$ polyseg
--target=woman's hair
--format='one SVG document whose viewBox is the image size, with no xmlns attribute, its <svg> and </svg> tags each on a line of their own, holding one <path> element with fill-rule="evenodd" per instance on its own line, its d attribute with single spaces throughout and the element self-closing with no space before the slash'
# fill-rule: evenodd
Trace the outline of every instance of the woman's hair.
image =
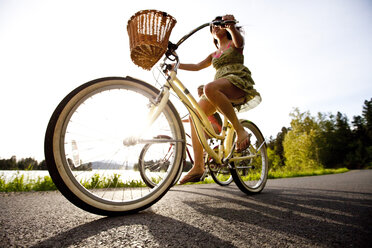
<svg viewBox="0 0 372 248">
<path fill-rule="evenodd" d="M 227 31 L 226 30 L 227 34 L 226 34 L 228 39 L 231 40 L 232 40 L 232 38 L 231 34 Z M 219 48 L 218 45 L 218 41 L 219 40 L 215 39 L 213 41 L 217 49 Z M 222 20 L 222 16 L 218 16 L 212 21 L 217 21 Z M 240 31 L 241 29 L 241 27 L 240 26 L 236 26 L 237 30 Z M 213 29 L 212 25 L 210 25 L 210 31 L 212 34 L 212 29 Z"/>
</svg>

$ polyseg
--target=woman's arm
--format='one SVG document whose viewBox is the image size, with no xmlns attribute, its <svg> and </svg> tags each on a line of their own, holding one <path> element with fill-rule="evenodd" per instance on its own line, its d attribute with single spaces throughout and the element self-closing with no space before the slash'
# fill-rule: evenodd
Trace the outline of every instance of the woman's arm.
<svg viewBox="0 0 372 248">
<path fill-rule="evenodd" d="M 234 45 L 237 48 L 243 48 L 244 46 L 244 38 L 241 34 L 236 28 L 235 25 L 227 30 L 231 34 Z"/>
<path fill-rule="evenodd" d="M 225 27 L 227 31 L 231 34 L 233 43 L 236 48 L 243 48 L 244 46 L 244 38 L 241 34 L 239 30 L 236 28 L 235 24 L 226 24 Z M 234 16 L 232 15 L 227 15 L 223 17 L 223 20 L 235 20 Z"/>
<path fill-rule="evenodd" d="M 180 64 L 179 69 L 193 71 L 198 71 L 207 67 L 211 65 L 212 59 L 212 54 L 210 54 L 207 58 L 200 62 L 196 64 Z"/>
</svg>

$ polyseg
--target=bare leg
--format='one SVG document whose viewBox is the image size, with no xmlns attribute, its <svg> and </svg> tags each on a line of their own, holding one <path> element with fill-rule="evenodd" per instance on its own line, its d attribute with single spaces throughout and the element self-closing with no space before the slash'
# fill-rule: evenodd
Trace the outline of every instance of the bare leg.
<svg viewBox="0 0 372 248">
<path fill-rule="evenodd" d="M 206 85 L 204 89 L 205 94 L 208 100 L 202 98 L 199 102 L 200 107 L 205 113 L 208 116 L 214 113 L 218 109 L 227 117 L 232 124 L 237 133 L 237 138 L 238 144 L 241 143 L 241 146 L 244 146 L 244 140 L 248 137 L 248 133 L 244 129 L 244 128 L 240 123 L 236 115 L 230 100 L 239 99 L 245 96 L 245 92 L 240 89 L 232 84 L 226 79 L 220 79 Z M 184 178 L 181 179 L 180 183 L 182 184 L 186 182 L 194 176 L 201 176 L 204 171 L 204 161 L 203 157 L 204 151 L 202 146 L 197 136 L 194 126 L 190 120 L 191 126 L 191 133 L 194 155 L 194 165 L 193 167 Z"/>
<path fill-rule="evenodd" d="M 181 179 L 180 183 L 182 184 L 184 183 L 193 176 L 197 176 L 199 175 L 201 176 L 204 172 L 204 150 L 201 143 L 200 142 L 194 126 L 192 122 L 192 120 L 190 120 L 191 128 L 191 133 L 192 143 L 194 154 L 194 163 L 193 168 L 189 171 L 187 175 Z M 202 109 L 206 114 L 208 116 L 212 114 L 216 111 L 216 109 L 209 101 L 205 99 L 202 99 L 198 102 Z"/>
<path fill-rule="evenodd" d="M 238 99 L 245 96 L 245 92 L 229 82 L 227 79 L 219 79 L 206 85 L 204 89 L 205 94 L 209 101 L 226 116 L 232 124 L 237 133 L 237 140 L 239 145 L 243 140 L 247 138 L 247 133 L 244 128 L 240 123 L 234 110 L 230 100 Z"/>
</svg>

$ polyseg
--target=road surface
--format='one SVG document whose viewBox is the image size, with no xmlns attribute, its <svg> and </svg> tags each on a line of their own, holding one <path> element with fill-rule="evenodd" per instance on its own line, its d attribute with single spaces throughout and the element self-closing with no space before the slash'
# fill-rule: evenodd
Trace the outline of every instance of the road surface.
<svg viewBox="0 0 372 248">
<path fill-rule="evenodd" d="M 215 185 L 191 185 L 174 187 L 157 203 L 147 210 L 133 215 L 117 217 L 103 217 L 88 213 L 69 203 L 58 191 L 19 193 L 0 193 L 0 247 L 372 247 L 372 169 L 361 171 L 352 171 L 342 174 L 286 179 L 269 180 L 265 189 L 261 194 L 250 196 L 245 195 L 233 184 L 227 187 Z"/>
</svg>

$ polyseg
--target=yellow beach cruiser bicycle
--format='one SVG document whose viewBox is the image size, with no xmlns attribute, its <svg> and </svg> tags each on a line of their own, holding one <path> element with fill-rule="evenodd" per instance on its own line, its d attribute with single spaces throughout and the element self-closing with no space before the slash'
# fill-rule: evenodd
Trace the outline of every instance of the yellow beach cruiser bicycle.
<svg viewBox="0 0 372 248">
<path fill-rule="evenodd" d="M 251 134 L 251 147 L 238 154 L 235 148 L 235 131 L 225 116 L 221 134 L 216 133 L 195 99 L 177 77 L 177 71 L 179 60 L 176 50 L 183 42 L 196 32 L 210 25 L 224 25 L 222 21 L 204 24 L 184 36 L 176 44 L 169 42 L 169 36 L 176 21 L 173 17 L 166 13 L 154 10 L 145 10 L 135 14 L 128 22 L 127 28 L 130 39 L 131 57 L 134 62 L 145 69 L 150 69 L 163 57 L 163 61 L 160 65 L 166 79 L 163 86 L 159 89 L 143 81 L 130 77 L 110 77 L 97 79 L 84 84 L 75 89 L 62 100 L 52 115 L 47 128 L 44 146 L 46 162 L 53 181 L 64 196 L 75 205 L 89 212 L 104 215 L 119 215 L 136 212 L 147 208 L 159 200 L 178 181 L 185 155 L 185 132 L 178 112 L 169 99 L 171 90 L 188 110 L 195 126 L 200 140 L 211 161 L 218 166 L 228 168 L 236 185 L 245 193 L 252 194 L 261 192 L 266 184 L 268 171 L 268 161 L 264 137 L 254 123 L 245 119 L 241 121 L 247 132 Z M 139 169 L 141 163 L 161 163 L 167 154 L 171 154 L 156 172 L 156 184 L 150 187 L 144 182 Z M 218 142 L 218 148 L 210 147 L 206 138 L 205 133 Z M 258 98 L 249 102 L 254 105 L 260 102 Z M 175 68 L 169 71 L 171 63 L 176 63 Z M 140 153 L 149 145 L 145 155 Z"/>
</svg>

